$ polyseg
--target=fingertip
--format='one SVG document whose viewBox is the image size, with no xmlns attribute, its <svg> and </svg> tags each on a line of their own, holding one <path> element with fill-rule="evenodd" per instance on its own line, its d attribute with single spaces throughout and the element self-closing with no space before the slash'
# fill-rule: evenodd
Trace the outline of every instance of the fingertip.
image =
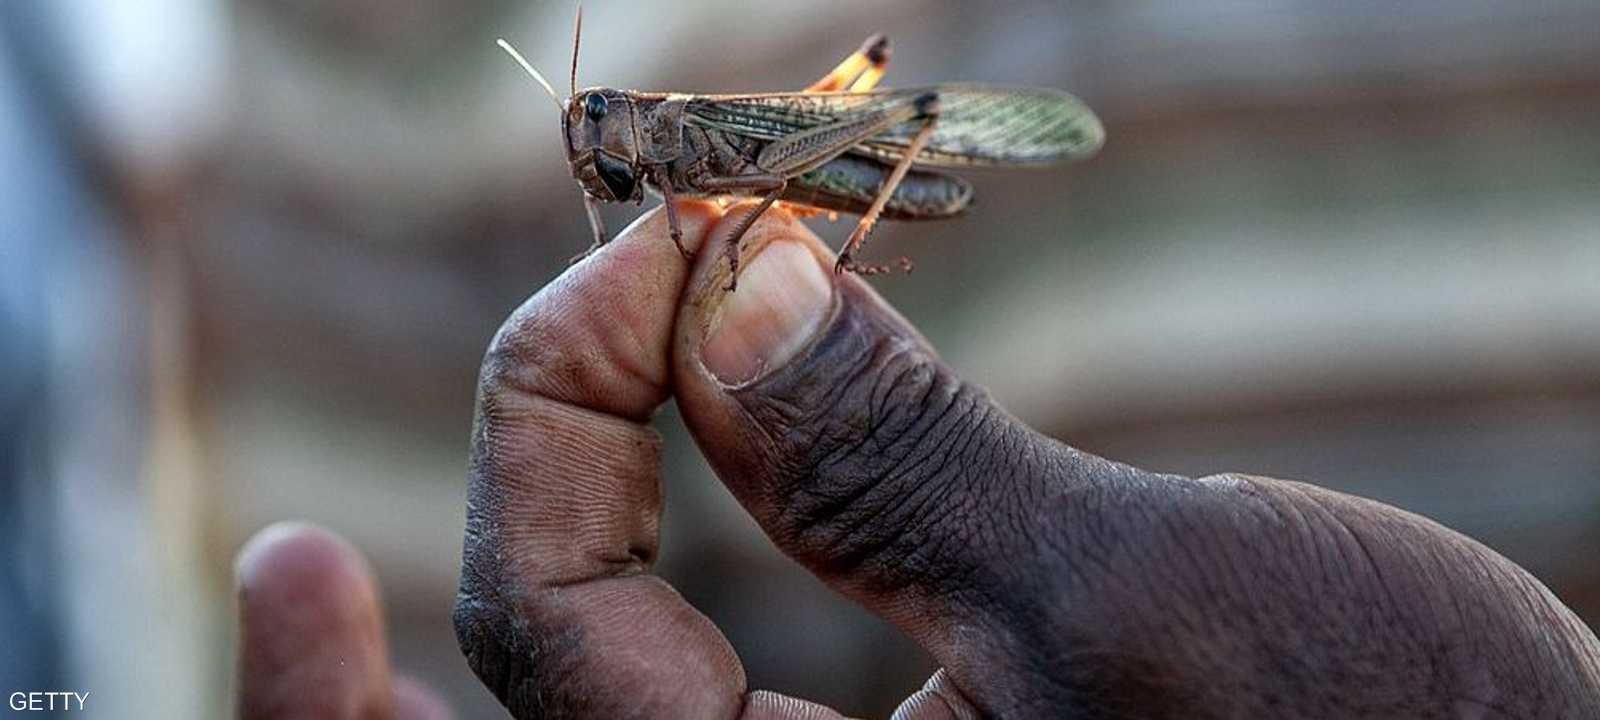
<svg viewBox="0 0 1600 720">
<path fill-rule="evenodd" d="M 659 206 L 640 215 L 597 252 L 575 267 L 585 274 L 592 272 L 585 267 L 598 264 L 604 268 L 613 267 L 620 263 L 629 265 L 642 264 L 646 266 L 673 261 L 678 254 L 676 245 L 672 242 L 670 217 L 665 206 Z M 723 218 L 723 208 L 712 202 L 695 199 L 676 200 L 671 207 L 677 216 L 681 236 L 680 240 L 685 250 L 694 253 L 702 246 L 711 229 Z M 612 272 L 608 268 L 600 272 Z"/>
<path fill-rule="evenodd" d="M 699 249 L 707 244 L 705 239 L 714 236 L 713 228 L 724 218 L 724 209 L 716 203 L 704 200 L 688 199 L 673 202 L 673 209 L 677 215 L 681 233 L 679 240 L 684 250 L 692 254 L 698 253 Z M 665 223 L 651 228 L 657 234 L 662 234 L 668 247 L 676 253 L 677 245 L 672 242 L 670 225 Z M 659 244 L 659 239 L 651 238 Z"/>
<path fill-rule="evenodd" d="M 395 715 L 398 720 L 454 720 L 455 715 L 449 706 L 430 688 L 417 679 L 407 676 L 398 676 L 393 680 L 395 705 Z"/>
<path fill-rule="evenodd" d="M 708 223 L 717 221 L 723 216 L 724 212 L 723 208 L 717 204 L 708 200 L 692 199 L 681 199 L 674 202 L 675 207 L 681 219 L 690 219 L 697 222 L 704 222 Z"/>
<path fill-rule="evenodd" d="M 512 389 L 519 395 L 543 397 L 625 418 L 644 420 L 665 399 L 672 323 L 691 268 L 672 241 L 670 213 L 659 207 L 645 213 L 602 248 L 562 274 L 519 306 L 500 327 L 484 360 L 480 403 L 494 401 L 500 389 Z M 685 250 L 696 253 L 723 212 L 713 203 L 691 200 L 674 203 Z"/>
<path fill-rule="evenodd" d="M 341 601 L 354 599 L 364 602 L 375 598 L 371 570 L 364 557 L 347 541 L 331 531 L 302 522 L 287 521 L 273 524 L 256 533 L 240 550 L 235 566 L 237 586 L 250 605 L 257 605 L 275 600 L 303 601 L 311 596 Z"/>
<path fill-rule="evenodd" d="M 790 239 L 803 241 L 810 245 L 814 245 L 821 256 L 831 258 L 832 254 L 818 236 L 794 213 L 780 202 L 768 208 L 747 231 L 740 242 L 744 253 L 741 258 L 754 255 L 769 242 L 776 239 Z M 761 204 L 757 201 L 742 201 L 726 208 L 709 234 L 709 238 L 721 241 L 751 212 L 755 211 Z M 708 255 L 713 259 L 721 257 L 721 248 L 713 248 Z"/>
<path fill-rule="evenodd" d="M 246 718 L 342 716 L 355 712 L 387 712 L 392 703 L 381 609 L 373 574 L 365 559 L 351 544 L 330 531 L 302 523 L 278 523 L 259 531 L 241 550 L 235 567 L 239 604 L 239 716 Z"/>
</svg>

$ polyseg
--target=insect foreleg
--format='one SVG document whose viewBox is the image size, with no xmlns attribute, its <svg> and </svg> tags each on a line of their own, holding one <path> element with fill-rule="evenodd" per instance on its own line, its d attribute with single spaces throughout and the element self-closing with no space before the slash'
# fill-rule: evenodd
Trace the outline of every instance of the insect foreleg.
<svg viewBox="0 0 1600 720">
<path fill-rule="evenodd" d="M 674 202 L 674 195 L 669 172 L 664 165 L 655 165 L 651 171 L 654 179 L 661 192 L 668 219 L 670 236 L 681 255 L 686 259 L 692 259 L 693 255 L 684 246 L 682 242 L 682 233 L 679 219 Z"/>
<path fill-rule="evenodd" d="M 858 50 L 848 56 L 827 74 L 806 88 L 804 92 L 828 92 L 844 90 L 861 91 L 869 89 L 877 83 L 885 71 L 890 55 L 889 41 L 883 34 L 874 34 L 868 38 Z"/>
<path fill-rule="evenodd" d="M 599 201 L 585 193 L 584 199 L 586 212 L 593 232 L 593 242 L 588 248 L 571 258 L 569 262 L 575 263 L 587 257 L 607 242 L 606 232 L 603 219 L 600 212 L 600 205 Z"/>
<path fill-rule="evenodd" d="M 859 265 L 853 262 L 853 257 L 863 244 L 889 200 L 930 138 L 937 123 L 939 112 L 938 94 L 929 93 L 916 98 L 915 105 L 924 124 L 912 138 L 904 154 L 881 186 L 873 202 L 840 252 L 835 267 L 835 272 L 858 271 L 864 274 L 877 274 L 887 269 L 877 266 Z"/>
</svg>

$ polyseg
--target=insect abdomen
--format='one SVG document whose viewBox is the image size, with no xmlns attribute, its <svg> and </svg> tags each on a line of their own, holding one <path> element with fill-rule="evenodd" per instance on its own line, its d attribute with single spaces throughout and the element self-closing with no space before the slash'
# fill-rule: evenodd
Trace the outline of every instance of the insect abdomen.
<svg viewBox="0 0 1600 720">
<path fill-rule="evenodd" d="M 791 179 L 781 199 L 788 202 L 859 215 L 868 209 L 892 169 L 880 162 L 851 155 L 842 155 L 818 168 Z M 947 218 L 959 214 L 970 205 L 973 195 L 972 186 L 961 178 L 933 171 L 914 169 L 908 172 L 885 206 L 882 218 L 894 220 L 927 220 Z"/>
</svg>

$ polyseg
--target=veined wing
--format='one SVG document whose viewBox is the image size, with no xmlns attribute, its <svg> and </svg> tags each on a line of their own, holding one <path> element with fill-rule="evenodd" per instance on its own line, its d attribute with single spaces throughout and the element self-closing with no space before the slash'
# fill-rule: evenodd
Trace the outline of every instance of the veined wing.
<svg viewBox="0 0 1600 720">
<path fill-rule="evenodd" d="M 928 166 L 1037 165 L 1090 157 L 1104 142 L 1104 130 L 1099 120 L 1083 102 L 1065 92 L 1044 89 L 955 84 L 917 88 L 901 88 L 858 93 L 792 93 L 698 96 L 686 105 L 687 121 L 769 141 L 823 124 L 841 121 L 851 114 L 874 111 L 931 92 L 939 94 L 940 115 L 931 138 L 914 162 Z M 901 158 L 920 124 L 908 122 L 896 126 L 851 149 L 855 153 L 892 161 Z"/>
</svg>

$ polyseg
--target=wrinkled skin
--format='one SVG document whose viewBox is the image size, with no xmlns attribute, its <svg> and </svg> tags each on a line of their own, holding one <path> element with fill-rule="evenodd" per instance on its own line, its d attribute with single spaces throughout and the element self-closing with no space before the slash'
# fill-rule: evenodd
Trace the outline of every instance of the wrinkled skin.
<svg viewBox="0 0 1600 720">
<path fill-rule="evenodd" d="M 720 252 L 700 252 L 692 267 L 678 256 L 658 210 L 533 297 L 506 322 L 485 358 L 472 443 L 463 567 L 455 620 L 460 645 L 474 671 L 517 718 L 833 718 L 830 708 L 746 687 L 742 666 L 719 631 L 652 571 L 660 510 L 658 442 L 650 417 L 671 396 L 713 469 L 778 546 L 835 588 L 890 620 L 929 650 L 944 668 L 902 706 L 895 718 L 1081 718 L 1600 717 L 1600 641 L 1535 578 L 1473 540 L 1399 509 L 1299 483 L 1235 475 L 1196 479 L 1151 473 L 1091 456 L 1029 430 L 941 363 L 919 334 L 856 276 L 825 274 L 833 296 L 816 332 L 785 361 L 758 365 L 754 379 L 725 386 L 707 368 L 707 335 L 728 296 Z M 827 268 L 832 258 L 812 234 L 781 213 L 769 213 L 745 238 L 749 258 L 778 243 L 795 243 Z M 741 213 L 693 203 L 679 206 L 687 246 L 706 242 Z M 242 680 L 244 696 L 280 697 L 271 672 Z M 741 276 L 738 294 L 772 291 Z M 361 691 L 383 699 L 386 676 Z"/>
</svg>

